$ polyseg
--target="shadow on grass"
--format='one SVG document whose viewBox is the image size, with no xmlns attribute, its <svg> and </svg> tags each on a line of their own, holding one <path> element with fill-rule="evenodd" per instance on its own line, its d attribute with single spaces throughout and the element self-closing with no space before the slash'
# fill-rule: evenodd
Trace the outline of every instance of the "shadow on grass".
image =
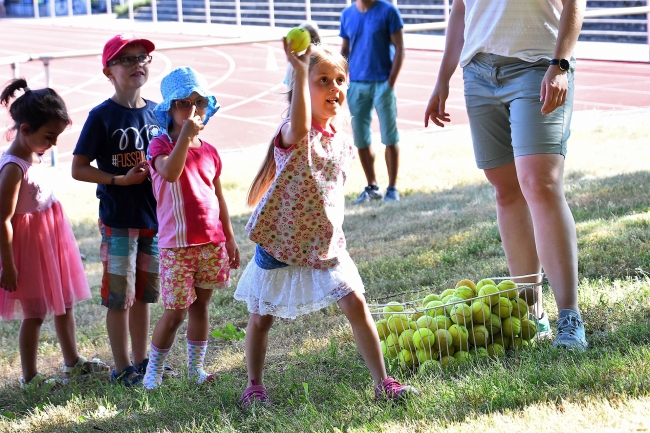
<svg viewBox="0 0 650 433">
<path fill-rule="evenodd" d="M 153 393 L 112 387 L 104 382 L 93 382 L 47 394 L 24 393 L 16 388 L 0 389 L 0 408 L 17 415 L 17 423 L 40 419 L 33 431 L 148 431 L 157 429 L 207 431 L 305 431 L 355 428 L 378 429 L 396 419 L 407 423 L 431 418 L 441 425 L 476 415 L 512 408 L 519 409 L 538 402 L 557 402 L 568 396 L 590 395 L 595 397 L 648 395 L 650 384 L 647 290 L 630 296 L 622 302 L 594 302 L 582 310 L 595 326 L 588 330 L 592 348 L 585 354 L 559 352 L 541 344 L 537 350 L 482 366 L 452 368 L 429 376 L 410 376 L 396 370 L 393 374 L 420 387 L 423 395 L 402 405 L 373 404 L 369 375 L 351 340 L 337 341 L 326 326 L 329 309 L 310 318 L 314 321 L 279 322 L 275 327 L 287 343 L 281 356 L 269 356 L 267 380 L 274 407 L 245 414 L 239 411 L 236 401 L 245 384 L 245 370 L 240 366 L 227 369 L 217 387 L 192 388 L 185 380 L 172 381 Z M 496 222 L 492 187 L 483 183 L 453 188 L 432 194 L 410 194 L 398 205 L 375 205 L 349 206 L 345 226 L 349 250 L 357 262 L 370 298 L 431 286 L 442 287 L 463 278 L 473 279 L 508 274 Z M 586 178 L 581 172 L 567 175 L 567 197 L 578 224 L 580 248 L 580 278 L 612 281 L 650 267 L 648 219 L 633 217 L 650 209 L 650 173 L 644 171 L 597 179 Z M 232 300 L 232 290 L 216 293 L 211 307 L 212 325 L 230 322 L 243 326 L 248 316 L 243 305 Z M 253 247 L 245 238 L 245 215 L 234 223 L 244 262 L 252 256 Z M 329 347 L 298 351 L 298 346 L 317 332 L 334 341 Z M 97 232 L 91 227 L 74 227 L 82 243 L 97 244 Z M 72 423 L 56 413 L 80 411 Z"/>
<path fill-rule="evenodd" d="M 584 354 L 552 349 L 548 343 L 539 343 L 534 349 L 496 360 L 457 366 L 423 375 L 416 375 L 399 370 L 391 373 L 399 379 L 417 386 L 422 391 L 420 395 L 400 404 L 373 402 L 368 373 L 354 346 L 348 343 L 338 344 L 333 340 L 328 348 L 292 355 L 292 360 L 281 368 L 268 369 L 266 382 L 274 406 L 242 412 L 237 405 L 237 399 L 244 382 L 240 372 L 225 373 L 217 386 L 195 387 L 185 380 L 170 380 L 159 390 L 151 392 L 118 388 L 97 382 L 51 394 L 45 406 L 35 409 L 37 402 L 13 392 L 14 399 L 23 400 L 19 411 L 42 420 L 36 431 L 49 432 L 72 431 L 195 431 L 199 432 L 228 431 L 238 432 L 329 431 L 336 427 L 343 431 L 353 428 L 372 429 L 398 422 L 410 423 L 427 422 L 443 425 L 490 413 L 508 410 L 524 411 L 530 405 L 541 403 L 560 404 L 568 395 L 579 400 L 585 397 L 604 398 L 647 395 L 650 391 L 650 369 L 639 362 L 650 355 L 646 342 L 650 339 L 650 326 L 646 323 L 625 326 L 593 343 L 591 349 Z M 53 408 L 70 402 L 83 407 L 75 422 L 57 421 Z"/>
</svg>

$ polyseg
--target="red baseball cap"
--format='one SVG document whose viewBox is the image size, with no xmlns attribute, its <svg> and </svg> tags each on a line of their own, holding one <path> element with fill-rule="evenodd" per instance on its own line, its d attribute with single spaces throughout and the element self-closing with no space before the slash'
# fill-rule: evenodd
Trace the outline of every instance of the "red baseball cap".
<svg viewBox="0 0 650 433">
<path fill-rule="evenodd" d="M 148 54 L 155 50 L 155 46 L 150 40 L 137 38 L 133 34 L 127 33 L 122 33 L 111 38 L 105 45 L 103 50 L 102 59 L 103 66 L 106 67 L 108 62 L 114 59 L 124 47 L 130 44 L 140 44 L 145 48 Z"/>
</svg>

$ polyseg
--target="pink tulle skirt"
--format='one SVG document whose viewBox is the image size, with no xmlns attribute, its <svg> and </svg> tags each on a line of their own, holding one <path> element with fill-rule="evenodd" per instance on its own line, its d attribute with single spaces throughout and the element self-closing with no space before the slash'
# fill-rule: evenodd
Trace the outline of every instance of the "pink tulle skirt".
<svg viewBox="0 0 650 433">
<path fill-rule="evenodd" d="M 15 264 L 18 272 L 18 287 L 13 293 L 0 288 L 0 316 L 5 320 L 35 318 L 45 318 L 52 315 L 61 315 L 77 303 L 91 297 L 89 286 L 86 278 L 77 243 L 70 224 L 65 215 L 59 201 L 54 201 L 49 209 L 34 213 L 14 215 L 12 220 L 13 232 L 13 251 Z"/>
</svg>

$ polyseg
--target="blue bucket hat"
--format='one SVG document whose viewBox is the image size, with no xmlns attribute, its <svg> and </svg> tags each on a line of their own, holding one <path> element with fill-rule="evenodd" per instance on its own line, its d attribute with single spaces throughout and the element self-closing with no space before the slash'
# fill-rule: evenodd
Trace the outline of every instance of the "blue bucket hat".
<svg viewBox="0 0 650 433">
<path fill-rule="evenodd" d="M 212 115 L 216 113 L 220 107 L 215 96 L 208 91 L 208 84 L 204 77 L 191 67 L 181 67 L 171 71 L 169 74 L 162 79 L 160 88 L 163 99 L 153 110 L 161 128 L 164 132 L 168 132 L 167 129 L 171 120 L 169 113 L 172 101 L 187 98 L 194 92 L 208 99 L 209 103 L 206 109 L 206 114 L 203 123 L 206 124 Z"/>
</svg>

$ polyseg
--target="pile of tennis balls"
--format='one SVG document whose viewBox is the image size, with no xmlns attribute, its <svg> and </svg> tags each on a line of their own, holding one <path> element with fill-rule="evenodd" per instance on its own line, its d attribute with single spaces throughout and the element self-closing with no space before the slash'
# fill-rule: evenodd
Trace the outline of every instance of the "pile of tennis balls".
<svg viewBox="0 0 650 433">
<path fill-rule="evenodd" d="M 390 302 L 383 306 L 383 313 L 376 323 L 384 356 L 390 359 L 397 359 L 403 369 L 418 370 L 422 373 L 442 366 L 504 356 L 507 350 L 523 349 L 530 345 L 537 332 L 536 322 L 528 319 L 528 303 L 520 294 L 517 284 L 510 280 L 504 280 L 497 284 L 491 279 L 483 279 L 477 283 L 467 280 L 459 281 L 454 289 L 444 290 L 441 294 L 430 293 L 424 299 L 408 303 Z"/>
</svg>

